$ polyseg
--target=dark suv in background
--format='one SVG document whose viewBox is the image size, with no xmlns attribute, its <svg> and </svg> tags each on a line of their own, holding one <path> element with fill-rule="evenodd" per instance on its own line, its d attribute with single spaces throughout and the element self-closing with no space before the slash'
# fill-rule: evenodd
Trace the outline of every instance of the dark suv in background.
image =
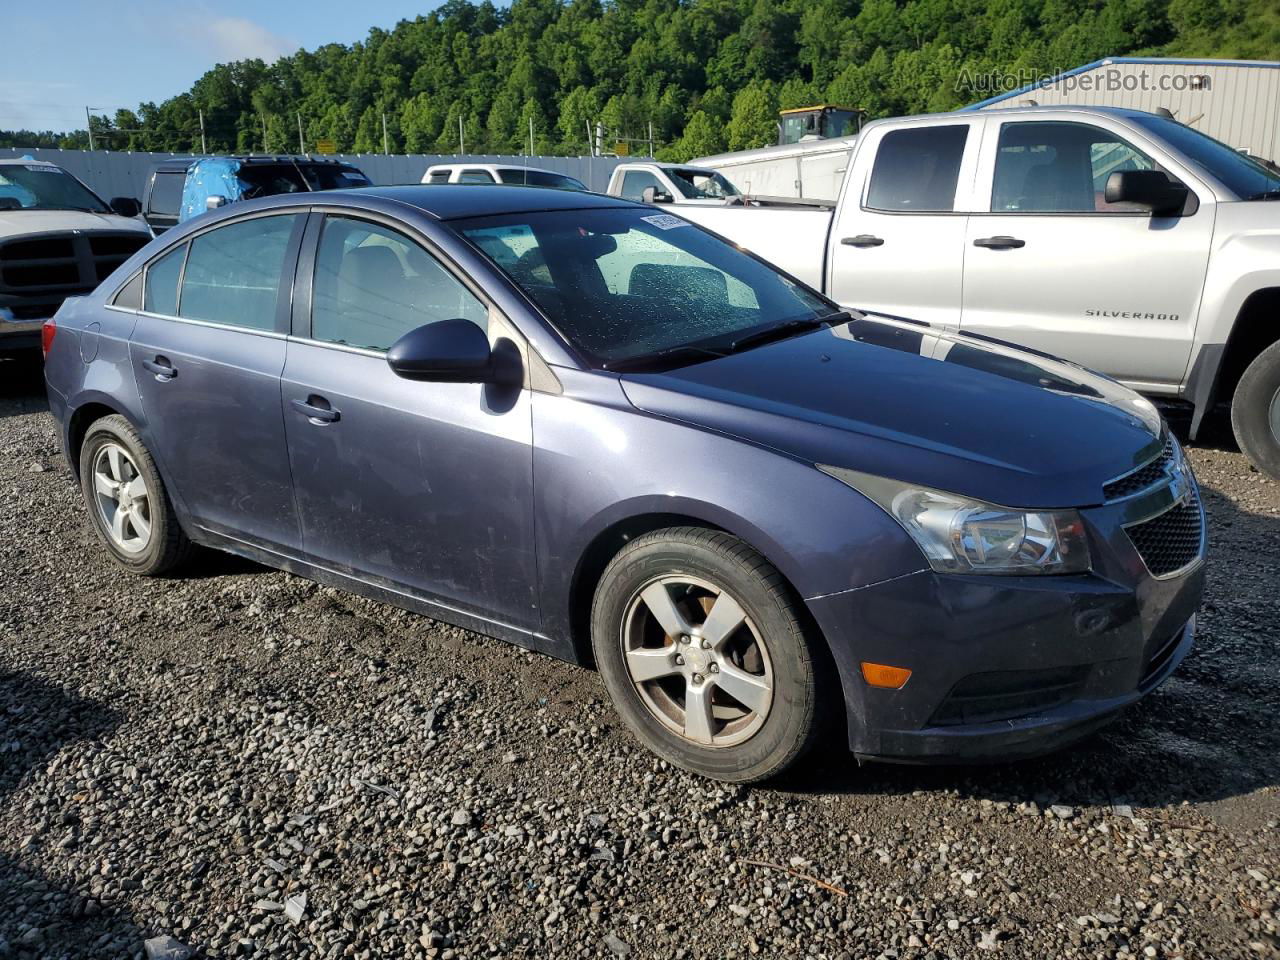
<svg viewBox="0 0 1280 960">
<path fill-rule="evenodd" d="M 220 194 L 228 202 L 265 196 L 371 185 L 369 178 L 355 166 L 341 161 L 308 157 L 278 156 L 221 156 L 217 157 L 189 157 L 164 161 L 157 165 L 149 178 L 143 203 L 143 217 L 157 236 L 203 209 L 183 215 L 183 197 L 189 181 L 200 175 L 203 165 L 216 164 L 222 168 L 234 167 L 236 180 L 240 182 L 235 195 Z"/>
</svg>

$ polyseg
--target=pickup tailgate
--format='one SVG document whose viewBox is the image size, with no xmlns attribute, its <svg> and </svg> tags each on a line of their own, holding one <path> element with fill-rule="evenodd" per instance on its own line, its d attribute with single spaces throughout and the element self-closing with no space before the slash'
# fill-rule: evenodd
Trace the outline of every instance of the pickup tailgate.
<svg viewBox="0 0 1280 960">
<path fill-rule="evenodd" d="M 669 208 L 670 212 L 714 231 L 820 291 L 824 289 L 823 274 L 827 239 L 832 221 L 833 211 L 829 209 L 750 207 L 719 207 L 676 204 Z"/>
</svg>

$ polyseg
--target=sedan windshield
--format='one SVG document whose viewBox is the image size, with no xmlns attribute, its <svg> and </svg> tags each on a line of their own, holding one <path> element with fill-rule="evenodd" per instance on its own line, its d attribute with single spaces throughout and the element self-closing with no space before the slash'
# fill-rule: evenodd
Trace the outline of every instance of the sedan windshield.
<svg viewBox="0 0 1280 960">
<path fill-rule="evenodd" d="M 76 178 L 57 166 L 39 163 L 0 164 L 0 209 L 79 210 L 102 213 L 110 212 L 107 206 Z"/>
<path fill-rule="evenodd" d="M 827 318 L 837 309 L 815 293 L 734 246 L 676 216 L 637 207 L 602 208 L 537 212 L 456 221 L 451 225 L 496 263 L 541 309 L 567 339 L 595 365 L 614 369 L 635 368 L 648 361 L 692 362 L 762 341 L 765 331 L 798 332 Z"/>
</svg>

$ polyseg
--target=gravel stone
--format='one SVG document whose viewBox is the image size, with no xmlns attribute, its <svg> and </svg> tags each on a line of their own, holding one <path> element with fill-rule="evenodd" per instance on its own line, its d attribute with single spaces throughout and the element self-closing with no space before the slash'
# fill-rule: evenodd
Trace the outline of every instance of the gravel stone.
<svg viewBox="0 0 1280 960">
<path fill-rule="evenodd" d="M 1049 757 L 1006 765 L 934 768 L 859 764 L 832 746 L 780 782 L 746 789 L 713 783 L 676 770 L 637 745 L 620 724 L 595 673 L 230 556 L 202 553 L 182 576 L 144 581 L 113 568 L 89 530 L 75 484 L 64 467 L 36 364 L 0 361 L 0 747 L 0 957 L 16 960 L 136 960 L 253 957 L 275 960 L 580 960 L 584 958 L 1000 960 L 1227 960 L 1280 957 L 1280 666 L 1280 488 L 1245 463 L 1220 425 L 1190 449 L 1210 517 L 1207 591 L 1194 650 L 1169 682 L 1090 739 Z"/>
</svg>

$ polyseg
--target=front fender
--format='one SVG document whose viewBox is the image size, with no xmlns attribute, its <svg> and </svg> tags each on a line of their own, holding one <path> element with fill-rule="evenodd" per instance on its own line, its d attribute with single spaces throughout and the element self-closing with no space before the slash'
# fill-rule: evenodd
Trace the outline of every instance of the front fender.
<svg viewBox="0 0 1280 960">
<path fill-rule="evenodd" d="M 808 464 L 766 448 L 692 425 L 645 414 L 628 405 L 605 405 L 564 395 L 537 394 L 534 403 L 534 454 L 535 522 L 544 631 L 553 638 L 568 640 L 574 618 L 571 606 L 575 572 L 589 545 L 603 532 L 627 519 L 657 515 L 685 517 L 719 527 L 744 539 L 764 555 L 805 599 L 838 593 L 919 570 L 927 565 L 918 548 L 892 518 L 861 494 Z"/>
</svg>

